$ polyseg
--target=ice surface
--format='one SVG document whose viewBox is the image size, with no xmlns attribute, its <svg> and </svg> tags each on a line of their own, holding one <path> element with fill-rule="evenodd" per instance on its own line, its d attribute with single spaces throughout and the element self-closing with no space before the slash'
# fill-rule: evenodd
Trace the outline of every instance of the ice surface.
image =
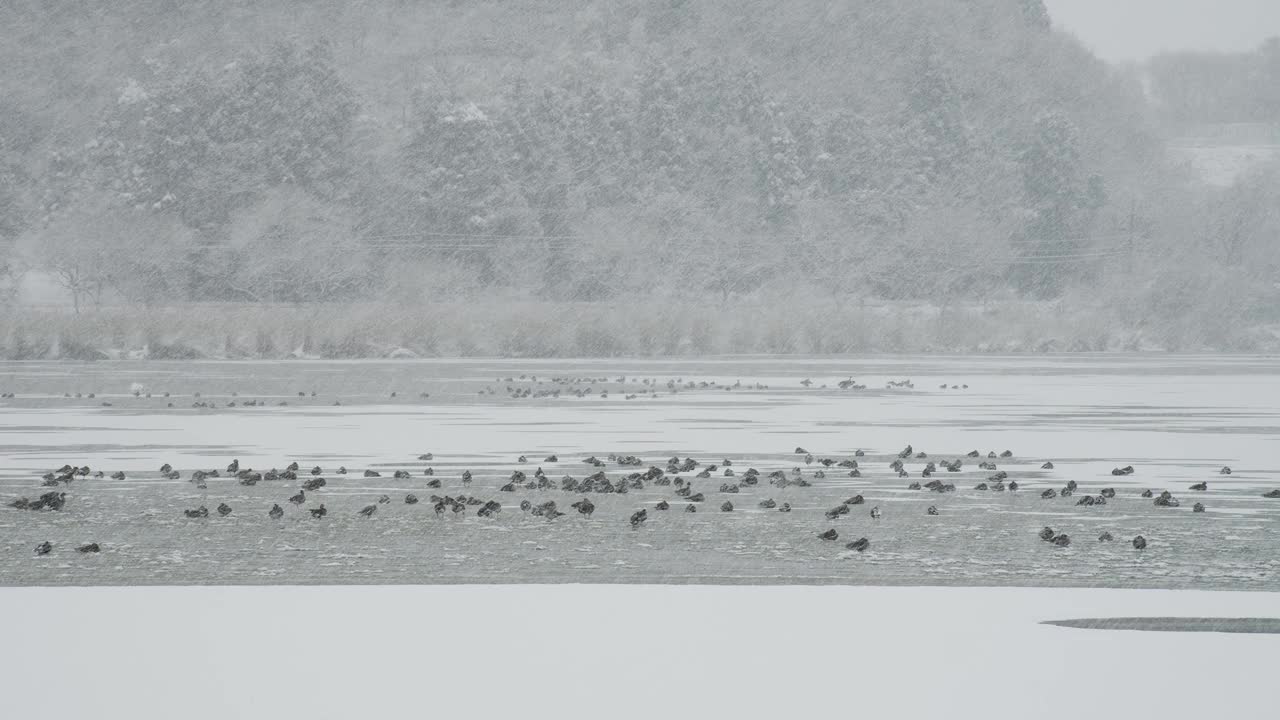
<svg viewBox="0 0 1280 720">
<path fill-rule="evenodd" d="M 780 359 L 561 362 L 557 361 L 9 364 L 0 383 L 19 394 L 0 411 L 0 490 L 5 498 L 39 495 L 39 475 L 66 462 L 125 472 L 128 479 L 75 481 L 62 513 L 32 513 L 0 508 L 0 580 L 3 584 L 624 582 L 1053 585 L 1277 590 L 1280 502 L 1260 495 L 1280 483 L 1275 457 L 1280 430 L 1280 378 L 1270 357 L 1128 356 L 1127 357 Z M 555 499 L 564 509 L 579 496 L 554 491 L 496 492 L 514 469 L 544 468 L 553 480 L 595 472 L 582 458 L 630 453 L 661 467 L 672 454 L 768 471 L 801 465 L 814 487 L 777 489 L 764 484 L 728 497 L 716 492 L 724 477 L 693 481 L 708 497 L 701 513 L 655 513 L 636 531 L 625 522 L 633 511 L 673 497 L 670 487 L 593 497 L 598 507 L 591 521 L 572 513 L 553 522 L 520 513 L 518 501 Z M 1009 448 L 1018 456 L 996 462 L 1023 486 L 1016 494 L 973 491 L 988 474 L 966 457 L 963 472 L 934 475 L 959 487 L 945 496 L 905 489 L 926 461 L 910 459 L 911 478 L 897 478 L 887 462 L 908 442 L 938 459 Z M 307 495 L 332 511 L 319 523 L 286 501 L 298 483 L 265 481 L 248 488 L 224 477 L 199 490 L 186 479 L 193 468 L 223 467 L 233 457 L 256 469 L 322 465 L 330 485 Z M 496 518 L 436 518 L 429 503 L 402 504 L 405 493 L 465 493 L 497 499 L 507 508 Z M 509 399 L 505 387 L 553 388 L 554 377 L 609 377 L 588 397 Z M 796 446 L 839 459 L 865 448 L 861 479 L 833 469 L 820 481 L 793 451 Z M 234 508 L 231 517 L 188 521 L 181 510 L 224 502 Z M 1145 488 L 1172 490 L 1183 507 L 1161 510 L 1137 495 Z M 822 512 L 858 492 L 868 505 L 829 523 Z M 1109 486 L 1118 494 L 1106 507 L 1079 508 L 1074 500 Z M 1075 539 L 1070 548 L 1052 548 L 1035 537 L 1045 524 Z M 667 392 L 667 379 L 742 385 Z M 1042 500 L 1041 489 L 1079 482 L 1074 498 Z M 658 395 L 624 399 L 645 377 L 658 380 Z M 355 513 L 383 493 L 393 499 L 368 520 Z M 846 553 L 843 543 L 863 535 L 873 542 L 866 554 Z M 796 506 L 790 515 L 756 508 L 768 497 Z M 90 540 L 103 544 L 100 555 L 80 556 L 71 549 Z M 181 480 L 164 480 L 156 470 L 167 461 L 184 472 Z M 445 487 L 429 490 L 421 470 L 430 464 Z M 33 558 L 32 547 L 48 538 L 57 546 L 48 556 Z M 1136 553 L 1127 541 L 1140 532 L 1151 542 L 1147 552 Z M 841 391 L 834 385 L 851 375 L 869 390 Z M 842 541 L 824 544 L 815 535 L 833 526 Z M 908 378 L 915 388 L 885 391 L 886 382 Z M 287 509 L 279 523 L 265 516 L 273 502 Z M 196 391 L 218 409 L 191 409 Z M 152 398 L 129 395 L 132 382 L 147 386 Z M 1110 469 L 1131 464 L 1136 474 L 1113 478 Z M 96 392 L 95 399 L 63 399 L 64 392 Z M 477 476 L 469 490 L 458 481 L 464 468 Z M 605 470 L 614 480 L 634 469 L 611 465 Z M 713 512 L 726 497 L 737 506 L 732 513 Z M 1204 479 L 1211 490 L 1194 494 L 1187 487 Z M 872 504 L 885 511 L 880 522 L 867 517 Z M 382 471 L 380 479 L 360 477 L 369 466 Z M 413 472 L 407 481 L 390 477 L 397 468 Z M 1112 544 L 1095 541 L 1103 530 L 1116 536 Z M 249 399 L 265 400 L 269 407 L 241 407 Z M 331 473 L 340 463 L 353 471 L 343 477 Z M 1198 499 L 1209 511 L 1192 514 Z"/>
<path fill-rule="evenodd" d="M 1280 605 L 1271 593 L 1067 589 L 723 587 L 529 585 L 525 586 L 1 589 L 0 616 L 7 618 L 6 649 L 0 656 L 0 688 L 5 694 L 4 717 L 28 720 L 295 718 L 311 719 L 458 717 L 651 718 L 655 716 L 737 718 L 822 717 L 927 718 L 1233 718 L 1274 718 L 1274 659 L 1280 655 L 1280 636 L 1078 630 L 1038 624 L 1045 619 L 1084 616 L 1276 616 Z"/>
</svg>

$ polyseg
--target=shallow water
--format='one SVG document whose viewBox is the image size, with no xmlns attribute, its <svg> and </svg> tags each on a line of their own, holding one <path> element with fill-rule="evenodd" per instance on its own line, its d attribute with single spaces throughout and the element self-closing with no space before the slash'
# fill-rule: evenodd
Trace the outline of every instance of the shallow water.
<svg viewBox="0 0 1280 720">
<path fill-rule="evenodd" d="M 0 391 L 18 395 L 0 402 L 0 500 L 40 495 L 40 475 L 68 463 L 126 473 L 127 480 L 91 479 L 72 482 L 64 511 L 39 513 L 0 508 L 0 584 L 590 582 L 669 582 L 1026 585 L 1280 589 L 1280 501 L 1260 497 L 1280 484 L 1280 363 L 1270 357 L 1150 356 L 784 358 L 564 361 L 0 363 Z M 580 497 L 557 491 L 497 492 L 514 469 L 581 478 L 595 471 L 582 458 L 636 454 L 646 466 L 604 468 L 612 480 L 676 455 L 768 472 L 800 466 L 813 487 L 744 487 L 740 494 L 720 494 L 721 475 L 692 482 L 708 499 L 690 515 L 667 486 L 593 498 L 595 517 L 581 519 L 567 505 Z M 926 460 L 908 460 L 911 479 L 899 479 L 887 464 L 907 442 L 934 461 L 1011 448 L 1016 457 L 994 461 L 1023 487 L 1015 493 L 973 490 L 990 474 L 966 457 L 963 472 L 934 475 L 959 489 L 946 495 L 907 490 Z M 223 468 L 232 458 L 256 469 L 321 465 L 329 486 L 308 495 L 307 508 L 324 502 L 331 514 L 320 522 L 286 501 L 301 481 L 240 486 L 234 479 L 210 479 L 204 492 L 186 480 L 192 469 Z M 504 504 L 498 518 L 436 518 L 427 497 L 462 492 Z M 845 459 L 864 448 L 861 479 L 832 467 L 820 481 L 793 451 L 799 445 L 821 458 Z M 569 514 L 550 522 L 518 510 L 521 499 L 554 500 Z M 235 510 L 230 517 L 188 520 L 181 510 L 224 502 Z M 1183 506 L 1164 510 L 1137 496 L 1143 488 L 1172 490 Z M 1103 507 L 1076 507 L 1076 498 L 1113 486 L 1118 496 Z M 822 512 L 857 492 L 868 502 L 829 522 Z M 1036 536 L 1045 524 L 1073 537 L 1070 548 L 1050 547 Z M 1040 499 L 1040 491 L 1072 480 L 1081 486 L 1073 498 Z M 560 397 L 512 399 L 506 388 L 561 389 Z M 393 499 L 368 519 L 355 513 L 384 493 Z M 790 514 L 756 508 L 764 497 L 794 505 Z M 638 508 L 649 507 L 649 521 L 633 531 L 626 519 Z M 873 544 L 862 554 L 845 551 L 844 542 L 864 536 Z M 104 548 L 99 555 L 78 555 L 73 547 L 93 540 Z M 429 490 L 421 471 L 429 465 L 445 488 Z M 156 470 L 168 461 L 184 478 L 166 481 Z M 56 544 L 51 554 L 34 558 L 32 548 L 44 539 Z M 868 389 L 840 391 L 835 384 L 851 376 Z M 265 516 L 273 501 L 287 511 L 281 522 Z M 1133 464 L 1135 475 L 1113 478 L 1110 468 Z M 1150 542 L 1142 553 L 1128 543 L 1139 532 Z M 835 544 L 815 537 L 830 527 L 841 533 Z M 595 382 L 556 384 L 551 378 L 597 378 Z M 130 395 L 132 383 L 144 384 L 153 397 Z M 476 476 L 469 490 L 458 479 L 464 468 Z M 887 381 L 908 379 L 914 388 L 885 388 Z M 657 513 L 652 504 L 665 497 L 674 510 Z M 217 408 L 192 408 L 195 393 Z M 1187 486 L 1206 479 L 1210 490 L 1194 493 Z M 424 500 L 415 506 L 401 502 L 408 491 Z M 366 467 L 385 473 L 380 479 L 359 476 Z M 407 481 L 390 478 L 396 468 L 413 473 Z M 867 515 L 874 504 L 885 514 L 878 522 Z"/>
</svg>

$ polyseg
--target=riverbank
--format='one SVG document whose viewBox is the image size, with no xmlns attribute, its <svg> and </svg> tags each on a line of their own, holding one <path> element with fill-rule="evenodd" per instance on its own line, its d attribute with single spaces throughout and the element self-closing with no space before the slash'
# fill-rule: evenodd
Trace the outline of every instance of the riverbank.
<svg viewBox="0 0 1280 720">
<path fill-rule="evenodd" d="M 89 309 L 77 314 L 66 308 L 9 308 L 0 314 L 0 360 L 375 358 L 456 357 L 672 357 L 733 354 L 972 353 L 1125 352 L 1280 352 L 1280 327 L 1246 323 L 1229 317 L 1182 316 L 1155 322 L 1110 304 L 1023 302 L 945 307 L 917 304 L 798 303 L 757 301 L 727 305 L 695 300 L 648 300 L 634 303 L 571 303 L 519 300 L 489 300 L 413 305 L 379 303 L 283 305 L 247 304 L 197 304 L 163 307 L 116 306 Z"/>
</svg>

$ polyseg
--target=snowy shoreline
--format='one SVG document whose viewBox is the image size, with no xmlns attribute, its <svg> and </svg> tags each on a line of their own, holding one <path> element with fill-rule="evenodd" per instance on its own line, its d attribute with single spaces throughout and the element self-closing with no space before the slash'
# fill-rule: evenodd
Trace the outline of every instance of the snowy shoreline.
<svg viewBox="0 0 1280 720">
<path fill-rule="evenodd" d="M 1070 303 L 1009 302 L 943 307 L 927 304 L 868 305 L 758 300 L 743 304 L 720 304 L 690 299 L 626 304 L 484 300 L 415 306 L 376 303 L 277 305 L 216 304 L 146 308 L 110 306 L 74 314 L 64 309 L 16 307 L 0 316 L 0 360 L 217 359 L 610 358 L 627 357 L 684 358 L 714 355 L 774 354 L 927 353 L 1024 354 L 1114 352 L 1280 352 L 1280 328 L 1260 320 L 1248 323 L 1176 316 L 1158 319 L 1148 312 L 1140 322 L 1116 324 L 1116 307 L 1081 301 Z"/>
</svg>

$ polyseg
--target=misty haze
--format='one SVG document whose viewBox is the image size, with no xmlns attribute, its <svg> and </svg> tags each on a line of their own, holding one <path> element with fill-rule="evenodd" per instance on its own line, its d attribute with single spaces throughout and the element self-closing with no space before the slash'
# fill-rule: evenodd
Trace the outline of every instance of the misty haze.
<svg viewBox="0 0 1280 720">
<path fill-rule="evenodd" d="M 0 0 L 0 617 L 9 629 L 0 662 L 1 715 L 18 718 L 465 717 L 645 718 L 674 709 L 702 717 L 820 717 L 851 708 L 882 718 L 1272 718 L 1280 620 L 1280 8 L 1245 0 L 351 0 Z"/>
<path fill-rule="evenodd" d="M 0 354 L 9 359 L 139 357 L 679 356 L 724 353 L 988 352 L 1276 350 L 1280 314 L 1276 124 L 1280 117 L 1280 40 L 1232 54 L 1168 53 L 1136 66 L 1109 66 L 1057 31 L 1039 0 L 869 2 L 305 3 L 156 2 L 104 4 L 88 14 L 76 3 L 14 2 L 4 12 L 0 113 Z"/>
</svg>

